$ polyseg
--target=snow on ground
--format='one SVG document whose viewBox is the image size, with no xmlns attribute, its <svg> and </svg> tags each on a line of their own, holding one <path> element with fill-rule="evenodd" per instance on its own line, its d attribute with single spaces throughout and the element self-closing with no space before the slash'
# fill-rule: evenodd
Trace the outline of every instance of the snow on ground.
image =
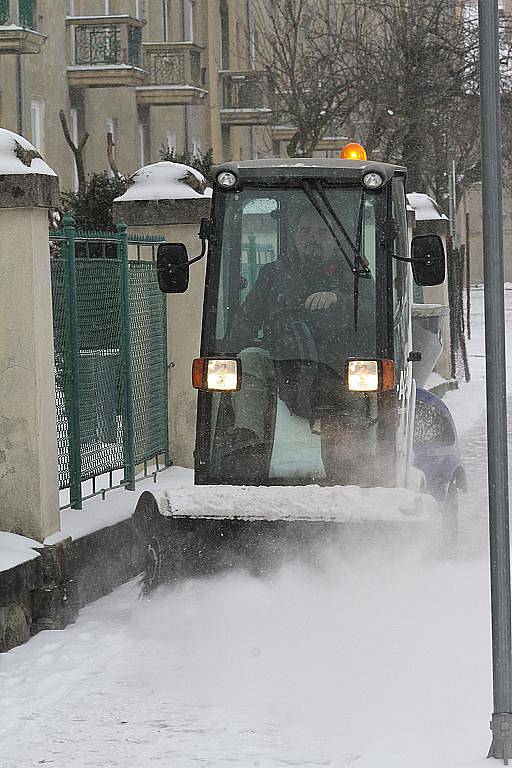
<svg viewBox="0 0 512 768">
<path fill-rule="evenodd" d="M 315 569 L 291 563 L 275 574 L 257 579 L 242 571 L 161 588 L 148 600 L 140 600 L 136 581 L 83 610 L 75 624 L 61 632 L 42 632 L 28 643 L 0 657 L 2 768 L 68 767 L 135 768 L 270 768 L 323 766 L 365 768 L 489 768 L 485 757 L 490 741 L 489 721 L 492 710 L 485 482 L 485 439 L 481 303 L 475 290 L 471 359 L 473 381 L 448 395 L 450 408 L 456 412 L 468 469 L 469 494 L 462 507 L 460 544 L 451 561 L 423 548 L 382 552 L 360 540 L 359 549 L 341 559 L 329 556 Z M 506 300 L 512 308 L 512 290 Z"/>
</svg>

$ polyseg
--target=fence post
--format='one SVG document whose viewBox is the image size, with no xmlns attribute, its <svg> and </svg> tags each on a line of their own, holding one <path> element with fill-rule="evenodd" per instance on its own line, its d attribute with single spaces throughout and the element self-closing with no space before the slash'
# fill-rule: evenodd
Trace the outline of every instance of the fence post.
<svg viewBox="0 0 512 768">
<path fill-rule="evenodd" d="M 127 490 L 135 491 L 135 459 L 134 438 L 133 405 L 132 361 L 131 352 L 130 316 L 129 297 L 129 272 L 127 234 L 127 227 L 123 220 L 119 220 L 117 227 L 120 236 L 121 296 L 121 333 L 122 347 L 121 354 L 124 398 L 123 438 L 125 477 L 124 485 Z"/>
<path fill-rule="evenodd" d="M 0 510 L 0 530 L 13 531 L 41 542 L 60 529 L 58 482 L 54 357 L 50 255 L 48 236 L 48 210 L 59 204 L 59 186 L 57 176 L 36 154 L 31 145 L 22 137 L 0 128 L 0 141 L 7 166 L 3 162 L 0 171 Z"/>
<path fill-rule="evenodd" d="M 77 308 L 77 296 L 75 246 L 75 239 L 76 233 L 72 212 L 67 212 L 63 221 L 66 241 L 65 250 L 66 254 L 65 271 L 65 305 L 67 336 L 67 345 L 69 380 L 66 384 L 67 415 L 68 419 L 70 493 L 70 505 L 72 509 L 82 509 L 81 464 L 80 405 L 79 358 L 79 350 Z"/>
</svg>

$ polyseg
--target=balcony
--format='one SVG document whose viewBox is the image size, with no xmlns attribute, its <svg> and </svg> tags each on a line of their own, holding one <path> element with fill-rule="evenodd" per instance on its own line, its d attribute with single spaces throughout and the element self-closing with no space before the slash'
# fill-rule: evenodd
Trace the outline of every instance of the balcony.
<svg viewBox="0 0 512 768">
<path fill-rule="evenodd" d="M 201 48 L 192 42 L 149 42 L 142 44 L 143 58 L 143 67 L 147 74 L 144 84 L 137 87 L 136 91 L 138 104 L 146 106 L 179 106 L 198 105 L 207 94 L 201 79 Z"/>
<path fill-rule="evenodd" d="M 270 97 L 271 85 L 269 76 L 265 71 L 251 70 L 247 71 L 224 71 L 220 72 L 221 82 L 221 123 L 231 125 L 266 125 L 272 122 L 272 110 L 270 106 Z"/>
<path fill-rule="evenodd" d="M 138 86 L 144 79 L 145 73 L 141 67 L 141 39 L 143 22 L 127 15 L 109 16 L 67 17 L 66 22 L 69 30 L 68 81 L 71 87 L 101 87 Z"/>
<path fill-rule="evenodd" d="M 35 11 L 35 3 L 31 0 L 0 0 L 0 53 L 32 54 L 39 53 L 47 38 L 37 31 L 37 17 Z"/>
<path fill-rule="evenodd" d="M 350 137 L 335 135 L 333 136 L 327 136 L 320 138 L 315 147 L 315 152 L 321 152 L 338 153 L 347 142 L 351 141 Z M 295 126 L 287 124 L 281 124 L 272 126 L 272 140 L 287 143 L 293 138 L 297 130 Z"/>
</svg>

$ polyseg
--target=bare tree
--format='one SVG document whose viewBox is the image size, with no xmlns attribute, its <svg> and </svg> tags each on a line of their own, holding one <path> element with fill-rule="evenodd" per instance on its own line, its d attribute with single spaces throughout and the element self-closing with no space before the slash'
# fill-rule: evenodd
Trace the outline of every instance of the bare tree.
<svg viewBox="0 0 512 768">
<path fill-rule="evenodd" d="M 360 23 L 367 28 L 366 44 L 360 55 L 369 65 L 364 79 L 365 98 L 354 121 L 363 140 L 370 152 L 388 161 L 401 162 L 409 168 L 409 189 L 429 191 L 441 202 L 448 194 L 448 177 L 450 168 L 455 161 L 458 200 L 466 189 L 480 179 L 480 116 L 478 72 L 478 23 L 474 7 L 458 0 L 358 0 L 356 14 Z M 508 94 L 512 94 L 511 41 L 511 22 L 503 16 L 501 23 L 501 55 L 504 117 L 510 114 L 511 106 Z M 512 158 L 512 137 L 511 120 L 503 119 L 504 155 L 509 165 Z"/>
<path fill-rule="evenodd" d="M 329 11 L 329 4 L 315 0 L 260 0 L 254 23 L 258 32 L 257 59 L 269 74 L 272 92 L 273 109 L 276 121 L 294 126 L 295 132 L 288 145 L 288 155 L 293 156 L 311 155 L 319 141 L 333 125 L 342 126 L 354 110 L 360 99 L 357 80 L 359 62 L 356 53 L 358 45 L 357 29 L 354 25 L 353 2 L 346 0 L 337 0 L 335 12 Z"/>
<path fill-rule="evenodd" d="M 59 115 L 60 120 L 66 141 L 73 153 L 76 165 L 78 182 L 78 194 L 82 196 L 85 194 L 86 188 L 86 183 L 83 159 L 83 151 L 86 143 L 89 137 L 89 133 L 85 132 L 77 146 L 75 144 L 71 137 L 64 110 L 60 110 Z"/>
<path fill-rule="evenodd" d="M 458 197 L 480 178 L 480 130 L 478 68 L 478 27 L 474 8 L 459 0 L 259 0 L 255 24 L 258 31 L 257 59 L 269 74 L 273 92 L 273 107 L 276 122 L 292 125 L 295 131 L 287 149 L 290 155 L 310 155 L 328 130 L 354 138 L 365 144 L 370 157 L 407 165 L 409 173 L 409 189 L 429 191 L 441 201 L 447 196 L 449 172 L 455 160 Z M 512 50 L 512 23 L 503 16 L 501 52 L 504 165 L 512 171 Z"/>
</svg>

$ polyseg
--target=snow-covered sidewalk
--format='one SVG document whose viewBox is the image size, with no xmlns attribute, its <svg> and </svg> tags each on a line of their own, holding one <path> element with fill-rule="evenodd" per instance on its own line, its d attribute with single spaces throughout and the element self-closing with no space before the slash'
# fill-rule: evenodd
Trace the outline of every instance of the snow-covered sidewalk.
<svg viewBox="0 0 512 768">
<path fill-rule="evenodd" d="M 328 766 L 335 768 L 489 768 L 485 755 L 490 742 L 491 666 L 485 491 L 485 435 L 482 312 L 482 292 L 474 291 L 473 339 L 470 344 L 472 381 L 447 395 L 447 402 L 455 414 L 468 464 L 469 498 L 461 510 L 462 545 L 450 563 L 416 550 L 386 552 L 362 542 L 359 550 L 341 560 L 328 558 L 316 570 L 290 564 L 271 577 L 256 579 L 240 572 L 209 579 L 191 580 L 157 591 L 150 600 L 140 600 L 136 581 L 81 611 L 76 624 L 60 632 L 42 632 L 28 643 L 0 657 L 0 735 L 2 768 L 34 768 L 45 764 L 57 768 L 127 768 L 199 768 L 268 768 Z"/>
</svg>

